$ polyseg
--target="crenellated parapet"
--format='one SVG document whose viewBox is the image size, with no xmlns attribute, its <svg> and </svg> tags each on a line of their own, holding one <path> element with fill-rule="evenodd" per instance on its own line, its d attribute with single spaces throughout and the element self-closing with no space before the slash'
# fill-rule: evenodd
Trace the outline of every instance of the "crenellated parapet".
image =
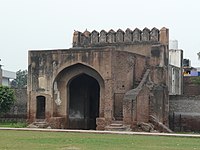
<svg viewBox="0 0 200 150">
<path fill-rule="evenodd" d="M 120 29 L 119 28 L 116 32 L 112 29 L 108 31 L 102 30 L 99 32 L 98 32 L 95 30 L 91 32 L 87 31 L 87 30 L 84 32 L 74 31 L 73 40 L 73 47 L 88 47 L 101 45 L 105 45 L 125 43 L 145 42 L 160 43 L 166 45 L 168 45 L 168 37 L 169 37 L 168 33 L 168 29 L 163 27 L 161 30 L 158 30 L 158 29 L 154 27 L 153 29 L 144 28 L 143 30 L 136 28 L 133 30 L 132 30 L 128 28 L 124 31 Z"/>
</svg>

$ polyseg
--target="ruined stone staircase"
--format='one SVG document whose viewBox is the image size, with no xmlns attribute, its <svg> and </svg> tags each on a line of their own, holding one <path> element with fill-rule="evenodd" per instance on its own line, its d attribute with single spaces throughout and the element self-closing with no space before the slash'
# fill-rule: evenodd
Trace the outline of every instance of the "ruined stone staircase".
<svg viewBox="0 0 200 150">
<path fill-rule="evenodd" d="M 123 124 L 123 121 L 112 121 L 112 123 L 104 128 L 106 129 L 104 130 L 109 131 L 131 131 L 130 126 L 126 125 Z"/>
<path fill-rule="evenodd" d="M 150 121 L 155 127 L 159 132 L 169 133 L 173 133 L 173 131 L 168 127 L 162 123 L 160 122 L 159 121 L 157 118 L 151 115 L 150 116 Z"/>
<path fill-rule="evenodd" d="M 49 126 L 49 124 L 43 119 L 36 119 L 38 120 L 34 120 L 36 121 L 31 124 L 27 126 L 29 127 L 27 128 L 48 128 Z"/>
</svg>

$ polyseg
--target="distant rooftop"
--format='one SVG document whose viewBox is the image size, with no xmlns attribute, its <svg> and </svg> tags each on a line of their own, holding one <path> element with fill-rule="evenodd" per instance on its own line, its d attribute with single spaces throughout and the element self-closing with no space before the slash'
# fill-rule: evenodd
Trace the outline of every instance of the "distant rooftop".
<svg viewBox="0 0 200 150">
<path fill-rule="evenodd" d="M 15 79 L 16 77 L 16 72 L 9 71 L 5 70 L 2 70 L 2 77 L 4 78 Z"/>
</svg>

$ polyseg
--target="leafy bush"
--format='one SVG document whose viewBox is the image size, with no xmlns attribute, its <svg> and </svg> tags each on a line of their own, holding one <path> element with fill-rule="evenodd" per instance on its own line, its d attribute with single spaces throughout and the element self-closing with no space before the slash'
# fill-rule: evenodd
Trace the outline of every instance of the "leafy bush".
<svg viewBox="0 0 200 150">
<path fill-rule="evenodd" d="M 0 114 L 1 114 L 5 113 L 9 111 L 13 105 L 16 99 L 15 96 L 14 90 L 6 86 L 4 86 L 0 85 Z"/>
</svg>

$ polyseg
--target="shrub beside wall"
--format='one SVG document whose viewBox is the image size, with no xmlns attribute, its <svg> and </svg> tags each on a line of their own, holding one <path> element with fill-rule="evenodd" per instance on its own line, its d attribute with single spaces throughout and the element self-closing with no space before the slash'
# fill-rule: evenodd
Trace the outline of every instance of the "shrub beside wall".
<svg viewBox="0 0 200 150">
<path fill-rule="evenodd" d="M 14 89 L 16 97 L 16 100 L 13 106 L 10 111 L 10 112 L 7 113 L 0 116 L 0 122 L 11 121 L 22 122 L 26 121 L 27 117 L 27 89 L 25 88 L 19 88 L 21 89 L 15 88 L 17 89 Z"/>
</svg>

